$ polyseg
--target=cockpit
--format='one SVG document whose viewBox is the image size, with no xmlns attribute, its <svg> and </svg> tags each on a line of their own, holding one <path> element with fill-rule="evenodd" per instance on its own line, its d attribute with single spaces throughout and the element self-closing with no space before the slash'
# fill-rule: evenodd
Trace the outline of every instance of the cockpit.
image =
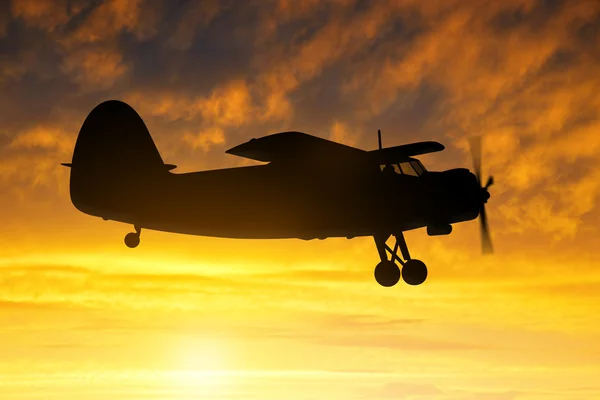
<svg viewBox="0 0 600 400">
<path fill-rule="evenodd" d="M 417 177 L 428 171 L 426 169 L 420 161 L 416 159 L 407 159 L 409 160 L 399 163 L 389 165 L 393 168 L 395 173 L 401 175 L 408 175 Z M 382 171 L 385 169 L 386 165 L 379 165 Z"/>
</svg>

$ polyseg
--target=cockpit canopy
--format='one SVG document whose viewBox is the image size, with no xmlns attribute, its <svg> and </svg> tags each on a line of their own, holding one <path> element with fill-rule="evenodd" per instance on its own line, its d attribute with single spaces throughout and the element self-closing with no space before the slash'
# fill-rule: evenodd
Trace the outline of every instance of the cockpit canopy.
<svg viewBox="0 0 600 400">
<path fill-rule="evenodd" d="M 426 169 L 420 161 L 416 159 L 409 159 L 401 163 L 391 164 L 392 165 L 396 173 L 402 175 L 416 176 L 416 177 L 420 176 L 427 171 Z M 382 171 L 386 165 L 380 165 Z"/>
</svg>

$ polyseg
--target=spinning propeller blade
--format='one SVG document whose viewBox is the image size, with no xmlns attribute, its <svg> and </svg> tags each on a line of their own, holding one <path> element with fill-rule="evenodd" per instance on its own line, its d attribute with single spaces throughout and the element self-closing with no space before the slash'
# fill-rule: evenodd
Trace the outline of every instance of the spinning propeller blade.
<svg viewBox="0 0 600 400">
<path fill-rule="evenodd" d="M 487 221 L 487 217 L 484 204 L 482 204 L 480 211 L 480 228 L 481 234 L 482 254 L 493 254 L 493 247 L 491 241 L 488 223 Z"/>
<path fill-rule="evenodd" d="M 482 144 L 481 136 L 476 136 L 469 139 L 474 168 L 474 173 L 483 193 L 482 195 L 489 197 L 487 190 L 494 182 L 494 178 L 490 176 L 484 186 L 482 186 L 481 177 L 482 151 L 481 152 Z M 493 248 L 491 240 L 485 205 L 486 200 L 481 202 L 480 211 L 480 228 L 482 251 L 483 254 L 493 254 Z"/>
<path fill-rule="evenodd" d="M 481 142 L 482 144 L 481 136 L 478 136 L 469 138 L 470 149 L 474 167 L 474 173 L 476 176 L 479 183 L 481 184 Z"/>
</svg>

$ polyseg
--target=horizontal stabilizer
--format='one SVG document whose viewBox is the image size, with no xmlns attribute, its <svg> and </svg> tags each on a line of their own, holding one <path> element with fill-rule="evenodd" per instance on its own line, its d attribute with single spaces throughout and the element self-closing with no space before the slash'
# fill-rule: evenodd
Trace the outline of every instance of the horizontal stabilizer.
<svg viewBox="0 0 600 400">
<path fill-rule="evenodd" d="M 372 160 L 380 165 L 399 163 L 405 161 L 409 158 L 414 156 L 436 152 L 444 150 L 445 148 L 440 142 L 428 141 L 426 142 L 419 142 L 370 151 L 368 153 Z"/>
<path fill-rule="evenodd" d="M 173 169 L 177 168 L 177 166 L 172 164 L 164 164 L 165 167 L 167 171 L 173 170 Z M 69 168 L 73 166 L 72 165 L 71 163 L 61 163 L 62 166 L 69 167 Z"/>
</svg>

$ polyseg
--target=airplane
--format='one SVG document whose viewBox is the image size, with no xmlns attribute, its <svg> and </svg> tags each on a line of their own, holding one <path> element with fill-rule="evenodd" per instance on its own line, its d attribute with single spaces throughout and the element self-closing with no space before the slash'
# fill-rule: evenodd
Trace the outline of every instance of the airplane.
<svg viewBox="0 0 600 400">
<path fill-rule="evenodd" d="M 135 231 L 127 234 L 124 240 L 129 249 L 139 246 L 142 229 L 211 237 L 246 239 L 311 239 L 373 237 L 380 259 L 374 270 L 375 281 L 384 287 L 392 287 L 402 278 L 408 285 L 421 285 L 429 274 L 423 261 L 412 259 L 402 232 L 426 227 L 428 236 L 451 234 L 453 224 L 480 218 L 482 251 L 489 254 L 492 250 L 485 209 L 493 177 L 481 186 L 481 141 L 479 137 L 471 141 L 475 173 L 461 167 L 441 172 L 429 171 L 415 156 L 445 150 L 441 143 L 430 141 L 383 148 L 378 130 L 379 149 L 367 151 L 300 132 L 282 132 L 254 139 L 229 149 L 225 153 L 265 163 L 257 165 L 183 173 L 171 172 L 176 166 L 164 162 L 142 118 L 129 104 L 118 100 L 109 100 L 99 104 L 88 114 L 78 134 L 71 163 L 61 164 L 70 168 L 70 199 L 76 209 L 88 215 L 133 225 Z M 392 235 L 397 240 L 393 249 L 386 243 Z"/>
</svg>

